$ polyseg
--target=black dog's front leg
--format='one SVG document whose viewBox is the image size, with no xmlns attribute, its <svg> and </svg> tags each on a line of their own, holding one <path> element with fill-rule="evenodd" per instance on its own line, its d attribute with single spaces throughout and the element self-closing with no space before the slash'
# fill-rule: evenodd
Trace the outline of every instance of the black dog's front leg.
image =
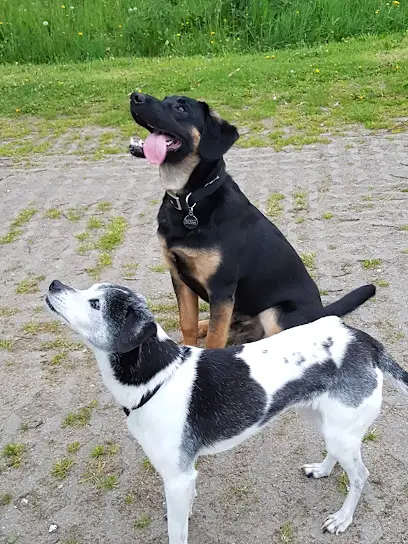
<svg viewBox="0 0 408 544">
<path fill-rule="evenodd" d="M 210 304 L 210 315 L 206 340 L 206 348 L 224 348 L 227 343 L 230 326 L 233 313 L 234 303 L 234 289 L 232 292 L 231 290 L 217 293 L 217 292 L 210 294 L 209 300 Z"/>
</svg>

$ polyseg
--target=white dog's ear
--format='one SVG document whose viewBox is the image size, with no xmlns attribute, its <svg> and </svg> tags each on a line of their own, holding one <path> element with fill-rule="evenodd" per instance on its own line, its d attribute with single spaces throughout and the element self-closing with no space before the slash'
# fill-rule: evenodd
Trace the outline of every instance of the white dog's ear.
<svg viewBox="0 0 408 544">
<path fill-rule="evenodd" d="M 146 316 L 141 313 L 138 316 L 134 308 L 130 307 L 129 308 L 117 342 L 117 348 L 120 353 L 127 353 L 139 346 L 149 338 L 157 334 L 157 327 L 153 321 L 146 321 Z"/>
</svg>

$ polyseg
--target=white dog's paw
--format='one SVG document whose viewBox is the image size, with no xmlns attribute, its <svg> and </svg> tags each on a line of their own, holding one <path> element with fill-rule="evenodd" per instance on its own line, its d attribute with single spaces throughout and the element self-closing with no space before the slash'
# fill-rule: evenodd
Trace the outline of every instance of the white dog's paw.
<svg viewBox="0 0 408 544">
<path fill-rule="evenodd" d="M 322 527 L 322 532 L 327 532 L 338 535 L 344 532 L 349 526 L 352 522 L 353 518 L 352 516 L 339 510 L 339 511 L 327 517 Z"/>
<path fill-rule="evenodd" d="M 301 469 L 303 470 L 307 477 L 312 478 L 316 478 L 316 479 L 329 476 L 331 471 L 327 471 L 329 470 L 323 468 L 323 463 L 314 463 L 312 464 L 307 464 L 302 466 Z"/>
</svg>

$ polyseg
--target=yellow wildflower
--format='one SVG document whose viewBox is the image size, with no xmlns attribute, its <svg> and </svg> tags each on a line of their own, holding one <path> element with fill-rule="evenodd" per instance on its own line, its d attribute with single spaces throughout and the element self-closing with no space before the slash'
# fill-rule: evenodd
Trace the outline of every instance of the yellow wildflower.
<svg viewBox="0 0 408 544">
<path fill-rule="evenodd" d="M 83 36 L 83 32 L 78 32 L 78 36 Z"/>
<path fill-rule="evenodd" d="M 0 21 L 0 25 L 3 25 L 3 23 L 4 22 Z"/>
<path fill-rule="evenodd" d="M 319 72 L 320 74 L 320 69 L 316 68 L 314 71 L 314 73 L 318 74 Z"/>
<path fill-rule="evenodd" d="M 399 66 L 397 64 L 395 67 L 396 70 L 399 70 Z"/>
<path fill-rule="evenodd" d="M 61 9 L 65 9 L 65 5 L 61 5 Z"/>
<path fill-rule="evenodd" d="M 395 0 L 392 2 L 394 6 L 399 6 L 400 4 L 401 3 L 397 0 Z"/>
<path fill-rule="evenodd" d="M 364 100 L 365 96 L 363 95 L 359 96 L 360 101 L 361 100 Z"/>
<path fill-rule="evenodd" d="M 377 14 L 381 13 L 380 12 L 380 10 L 378 9 L 374 12 Z"/>
<path fill-rule="evenodd" d="M 20 108 L 16 108 L 16 110 L 15 110 L 18 115 L 21 111 Z"/>
<path fill-rule="evenodd" d="M 211 36 L 214 36 L 215 34 L 214 30 L 213 32 L 212 30 L 210 33 Z"/>
<path fill-rule="evenodd" d="M 122 28 L 122 25 L 118 25 L 118 28 Z"/>
<path fill-rule="evenodd" d="M 181 34 L 179 33 L 175 35 L 178 37 L 181 37 Z"/>
<path fill-rule="evenodd" d="M 214 44 L 214 40 L 212 40 L 211 39 L 210 44 Z"/>
</svg>

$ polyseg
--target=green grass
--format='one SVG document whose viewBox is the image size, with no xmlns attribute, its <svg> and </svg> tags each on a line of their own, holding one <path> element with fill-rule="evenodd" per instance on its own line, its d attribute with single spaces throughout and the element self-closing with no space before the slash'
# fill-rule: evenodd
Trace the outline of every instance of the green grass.
<svg viewBox="0 0 408 544">
<path fill-rule="evenodd" d="M 4 446 L 1 451 L 2 457 L 5 458 L 7 466 L 14 468 L 19 468 L 21 464 L 25 448 L 24 444 L 20 443 L 9 443 Z"/>
<path fill-rule="evenodd" d="M 106 201 L 101 201 L 103 202 L 98 203 L 96 207 L 98 211 L 103 212 L 108 211 L 112 208 L 112 204 L 110 202 Z"/>
<path fill-rule="evenodd" d="M 61 331 L 61 324 L 57 321 L 46 322 L 33 320 L 23 325 L 23 329 L 24 333 L 32 335 L 43 333 L 57 333 Z"/>
<path fill-rule="evenodd" d="M 71 458 L 62 458 L 57 461 L 54 465 L 51 472 L 52 476 L 53 476 L 58 479 L 61 480 L 66 478 L 74 463 L 74 460 Z"/>
<path fill-rule="evenodd" d="M 284 208 L 282 202 L 284 199 L 284 195 L 280 193 L 273 193 L 267 198 L 266 209 L 266 215 L 274 219 L 278 218 L 282 213 Z"/>
<path fill-rule="evenodd" d="M 56 366 L 60 364 L 65 360 L 67 359 L 68 355 L 68 354 L 67 350 L 63 349 L 62 351 L 56 354 L 52 357 L 50 363 L 52 364 L 50 365 Z"/>
<path fill-rule="evenodd" d="M 20 310 L 16 308 L 2 307 L 0 307 L 0 317 L 9 317 L 19 313 Z"/>
<path fill-rule="evenodd" d="M 354 0 L 298 0 L 294 2 L 279 0 L 235 0 L 220 2 L 185 0 L 181 2 L 161 2 L 157 0 L 140 0 L 136 4 L 128 0 L 118 0 L 114 2 L 101 2 L 97 0 L 84 0 L 80 3 L 64 4 L 50 0 L 36 0 L 28 3 L 5 2 L 2 12 L 2 55 L 5 62 L 17 62 L 48 63 L 60 60 L 83 60 L 127 56 L 188 55 L 202 53 L 210 55 L 228 52 L 245 52 L 290 47 L 296 44 L 336 41 L 364 33 L 378 34 L 405 30 L 408 25 L 408 7 L 405 1 L 388 3 L 375 0 L 360 0 L 357 5 Z"/>
<path fill-rule="evenodd" d="M 119 446 L 111 442 L 106 443 L 108 444 L 102 445 L 97 445 L 92 449 L 91 453 L 91 457 L 95 458 L 99 458 L 105 456 L 110 456 L 116 454 L 119 450 Z"/>
<path fill-rule="evenodd" d="M 70 208 L 66 210 L 64 214 L 66 218 L 70 221 L 74 222 L 78 222 L 85 214 L 87 209 L 85 206 L 79 206 L 75 208 Z"/>
<path fill-rule="evenodd" d="M 61 217 L 62 213 L 61 211 L 56 208 L 50 208 L 44 212 L 43 217 L 49 219 L 58 219 Z"/>
<path fill-rule="evenodd" d="M 144 457 L 143 461 L 142 462 L 143 469 L 147 472 L 154 472 L 155 470 L 153 466 L 147 457 Z"/>
<path fill-rule="evenodd" d="M 78 247 L 77 252 L 82 255 L 91 250 L 98 250 L 97 262 L 95 266 L 87 268 L 86 271 L 93 279 L 98 280 L 103 270 L 112 265 L 112 257 L 111 253 L 124 241 L 125 233 L 128 225 L 126 221 L 123 217 L 119 216 L 111 218 L 106 225 L 99 217 L 92 216 L 88 219 L 86 230 L 75 237 L 80 241 L 85 242 Z M 98 203 L 99 211 L 106 211 L 110 209 L 111 204 L 107 202 Z M 102 234 L 96 239 L 91 237 L 91 233 L 102 228 Z"/>
<path fill-rule="evenodd" d="M 67 449 L 68 453 L 73 454 L 74 454 L 79 450 L 81 446 L 80 442 L 76 441 L 69 444 L 68 443 Z"/>
<path fill-rule="evenodd" d="M 324 212 L 322 216 L 324 220 L 325 219 L 328 220 L 333 218 L 333 213 L 329 212 Z"/>
<path fill-rule="evenodd" d="M 92 403 L 85 407 L 81 408 L 76 412 L 72 412 L 67 414 L 63 421 L 61 425 L 62 428 L 69 427 L 83 427 L 89 425 L 91 418 L 92 414 L 92 410 L 96 404 Z"/>
<path fill-rule="evenodd" d="M 94 487 L 98 489 L 107 491 L 115 489 L 118 485 L 118 476 L 112 473 L 107 465 L 106 461 L 102 459 L 97 457 L 90 462 L 80 482 L 86 483 L 90 483 Z"/>
<path fill-rule="evenodd" d="M 374 258 L 372 259 L 367 259 L 362 261 L 362 267 L 367 270 L 370 269 L 374 269 L 381 265 L 382 261 L 383 260 L 378 258 Z"/>
<path fill-rule="evenodd" d="M 127 221 L 122 217 L 118 216 L 110 220 L 106 228 L 106 230 L 99 239 L 96 244 L 96 248 L 106 252 L 113 251 L 116 247 L 122 243 L 124 239 L 124 235 L 127 227 Z"/>
<path fill-rule="evenodd" d="M 150 516 L 146 515 L 142 515 L 141 517 L 134 522 L 134 528 L 138 530 L 141 530 L 147 527 L 151 524 L 152 521 Z"/>
<path fill-rule="evenodd" d="M 363 438 L 363 442 L 376 441 L 378 440 L 379 436 L 379 435 L 378 431 L 374 428 L 367 431 L 367 432 Z"/>
<path fill-rule="evenodd" d="M 381 279 L 377 280 L 374 280 L 374 282 L 377 286 L 382 287 L 387 287 L 391 284 L 386 280 Z"/>
<path fill-rule="evenodd" d="M 138 263 L 127 263 L 129 264 L 124 264 L 122 265 L 123 273 L 123 278 L 126 279 L 131 279 L 135 278 L 136 274 L 136 270 L 138 269 L 139 265 Z"/>
<path fill-rule="evenodd" d="M 403 231 L 408 231 L 408 224 L 404 225 L 403 225 L 398 228 L 398 230 Z"/>
<path fill-rule="evenodd" d="M 347 494 L 349 487 L 349 480 L 347 474 L 343 471 L 339 477 L 338 480 L 338 488 L 341 493 L 345 495 Z"/>
<path fill-rule="evenodd" d="M 163 273 L 167 272 L 167 269 L 165 265 L 161 264 L 157 265 L 155 265 L 150 267 L 150 270 L 157 273 Z"/>
<path fill-rule="evenodd" d="M 12 501 L 12 495 L 9 493 L 4 493 L 0 494 L 0 505 L 5 506 L 9 505 Z"/>
<path fill-rule="evenodd" d="M 406 99 L 406 83 L 408 79 L 408 35 L 369 37 L 311 47 L 273 51 L 275 58 L 270 54 L 231 54 L 225 57 L 200 56 L 185 58 L 178 57 L 153 59 L 133 58 L 36 66 L 0 65 L 0 130 L 6 142 L 0 146 L 0 155 L 23 157 L 35 152 L 40 143 L 53 141 L 68 130 L 75 131 L 91 124 L 114 127 L 125 138 L 136 132 L 143 137 L 143 131 L 135 127 L 129 112 L 128 93 L 136 88 L 160 97 L 166 94 L 186 94 L 193 97 L 203 97 L 226 118 L 240 127 L 248 127 L 250 131 L 237 142 L 243 146 L 272 145 L 278 149 L 290 144 L 301 145 L 323 140 L 325 133 L 350 125 L 362 125 L 370 129 L 403 130 L 403 124 L 395 122 L 395 118 L 408 116 L 408 103 Z M 264 121 L 273 118 L 273 129 Z M 128 147 L 124 139 L 123 152 Z"/>
<path fill-rule="evenodd" d="M 12 351 L 14 343 L 13 340 L 5 339 L 0 339 L 0 350 L 3 350 Z"/>
<path fill-rule="evenodd" d="M 179 327 L 179 317 L 177 316 L 170 316 L 163 318 L 159 318 L 159 321 L 165 332 L 169 332 L 177 330 Z"/>
<path fill-rule="evenodd" d="M 316 266 L 316 255 L 313 251 L 308 253 L 303 253 L 301 256 L 302 261 L 307 269 L 308 269 L 310 273 L 310 270 L 314 270 Z"/>
<path fill-rule="evenodd" d="M 0 245 L 12 243 L 18 239 L 23 232 L 22 227 L 31 220 L 31 218 L 35 215 L 37 211 L 34 207 L 30 206 L 29 208 L 23 209 L 11 223 L 8 232 L 4 236 L 0 237 Z"/>
<path fill-rule="evenodd" d="M 307 198 L 307 192 L 305 191 L 295 191 L 293 195 L 295 212 L 306 210 L 308 206 L 306 198 Z"/>
<path fill-rule="evenodd" d="M 15 290 L 16 294 L 33 294 L 39 292 L 39 283 L 45 280 L 45 275 L 40 275 L 38 276 L 33 276 L 21 281 L 17 286 Z"/>
<path fill-rule="evenodd" d="M 52 350 L 56 349 L 77 351 L 82 349 L 85 347 L 83 343 L 79 342 L 74 342 L 67 340 L 63 338 L 58 338 L 55 340 L 49 341 L 45 341 L 38 345 L 38 349 L 41 351 L 45 351 Z"/>
<path fill-rule="evenodd" d="M 293 543 L 294 539 L 294 535 L 293 530 L 291 523 L 287 520 L 282 526 L 280 530 L 280 541 L 283 543 Z"/>
<path fill-rule="evenodd" d="M 89 218 L 86 229 L 98 229 L 102 228 L 104 224 L 102 220 L 100 218 L 93 216 Z"/>
</svg>

